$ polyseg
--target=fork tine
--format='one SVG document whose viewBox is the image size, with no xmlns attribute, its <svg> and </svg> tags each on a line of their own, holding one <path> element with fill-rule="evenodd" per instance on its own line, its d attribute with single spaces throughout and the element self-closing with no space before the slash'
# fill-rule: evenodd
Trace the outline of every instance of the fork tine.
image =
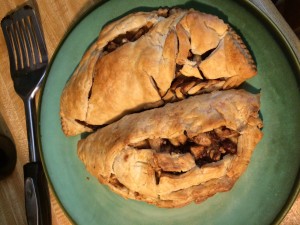
<svg viewBox="0 0 300 225">
<path fill-rule="evenodd" d="M 40 54 L 41 58 L 41 62 L 47 62 L 48 60 L 46 46 L 44 40 L 43 34 L 39 26 L 39 23 L 36 16 L 34 16 L 34 12 L 32 10 L 31 13 L 30 18 L 31 24 L 31 28 L 34 32 L 35 35 L 34 36 L 36 40 L 37 44 Z"/>
<path fill-rule="evenodd" d="M 1 25 L 4 32 L 5 30 L 4 34 L 5 40 L 7 44 L 8 51 L 10 63 L 10 66 L 12 71 L 16 71 L 21 63 L 20 54 L 21 54 L 18 47 L 18 43 L 16 37 L 13 27 L 12 17 L 8 16 L 4 18 L 3 18 L 1 22 Z"/>
<path fill-rule="evenodd" d="M 31 67 L 32 67 L 34 63 L 33 58 L 32 46 L 29 34 L 28 35 L 28 30 L 26 28 L 26 21 L 29 19 L 26 17 L 22 19 L 22 22 L 21 20 L 19 24 L 21 31 L 22 31 L 26 46 L 27 52 L 27 58 L 28 66 Z"/>
<path fill-rule="evenodd" d="M 23 22 L 20 20 L 16 22 L 15 23 L 13 27 L 14 27 L 15 33 L 17 37 L 20 50 L 21 54 L 20 58 L 22 58 L 21 61 L 22 64 L 20 64 L 19 68 L 26 68 L 28 64 L 27 63 L 28 56 L 27 58 L 26 53 L 26 43 L 24 41 L 24 34 L 22 34 L 20 26 L 20 22 L 21 23 Z"/>
<path fill-rule="evenodd" d="M 29 50 L 31 54 L 27 56 L 31 59 L 29 64 L 31 69 L 34 65 L 40 64 L 39 63 L 41 62 L 40 57 L 40 51 L 39 40 L 36 38 L 38 30 L 34 27 L 40 27 L 37 25 L 35 26 L 35 21 L 36 17 L 31 7 L 27 6 L 25 6 L 25 7 L 18 11 L 13 14 L 14 20 L 17 21 L 21 22 L 20 21 L 24 22 L 24 32 L 23 33 L 26 39 L 28 39 L 28 42 L 26 42 L 27 46 L 26 46 Z"/>
<path fill-rule="evenodd" d="M 19 47 L 18 39 L 17 38 L 13 24 L 12 23 L 10 27 L 8 27 L 9 31 L 10 34 L 13 42 L 13 45 L 16 58 L 16 63 L 17 61 L 16 67 L 16 71 L 19 67 L 20 69 L 21 61 L 21 53 Z"/>
<path fill-rule="evenodd" d="M 33 30 L 32 23 L 32 18 L 30 17 L 29 16 L 27 21 L 26 19 L 26 29 L 28 33 L 28 34 L 30 37 L 34 53 L 35 61 L 35 63 L 39 63 L 40 62 L 39 51 L 39 47 L 38 42 L 36 38 L 35 31 Z"/>
<path fill-rule="evenodd" d="M 46 62 L 48 61 L 47 52 L 42 32 L 40 28 L 38 19 L 31 7 L 27 6 L 26 5 L 20 13 L 24 18 L 28 18 L 25 21 L 25 27 L 28 32 L 32 45 L 34 52 L 36 63 L 41 62 Z"/>
<path fill-rule="evenodd" d="M 37 44 L 35 37 L 35 33 L 33 29 L 32 31 L 32 17 L 35 17 L 32 10 L 28 10 L 27 11 L 28 7 L 24 8 L 23 9 L 20 13 L 21 14 L 22 12 L 24 20 L 24 24 L 26 32 L 25 32 L 30 40 L 30 45 L 27 46 L 32 50 L 32 61 L 34 58 L 34 63 L 36 64 L 40 62 L 39 58 L 39 54 L 38 43 Z"/>
</svg>

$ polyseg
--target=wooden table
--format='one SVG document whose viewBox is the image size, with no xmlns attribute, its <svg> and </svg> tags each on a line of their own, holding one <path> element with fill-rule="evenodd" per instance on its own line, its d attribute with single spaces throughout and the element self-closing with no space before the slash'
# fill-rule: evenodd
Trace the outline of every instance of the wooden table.
<svg viewBox="0 0 300 225">
<path fill-rule="evenodd" d="M 28 154 L 26 130 L 23 103 L 14 91 L 9 69 L 9 62 L 6 48 L 2 32 L 0 32 L 0 130 L 0 134 L 4 134 L 10 137 L 14 142 L 16 146 L 18 157 L 16 167 L 12 175 L 4 180 L 0 181 L 0 225 L 21 225 L 26 223 L 24 204 L 23 183 L 23 166 L 28 160 Z M 97 0 L 40 0 L 37 2 L 30 0 L 28 2 L 36 8 L 41 19 L 47 47 L 50 59 L 61 40 L 75 21 L 79 17 L 92 5 L 98 2 Z M 284 32 L 293 45 L 299 56 L 300 50 L 300 45 L 299 41 L 288 26 L 279 13 L 269 0 L 265 1 L 251 0 L 256 4 L 272 18 Z M 70 223 L 57 201 L 51 193 L 51 199 L 53 224 L 65 225 Z M 282 222 L 285 225 L 300 224 L 300 200 L 299 196 L 290 211 Z M 0 3 L 0 18 L 2 18 L 10 11 L 27 2 L 23 0 L 2 0 Z"/>
</svg>

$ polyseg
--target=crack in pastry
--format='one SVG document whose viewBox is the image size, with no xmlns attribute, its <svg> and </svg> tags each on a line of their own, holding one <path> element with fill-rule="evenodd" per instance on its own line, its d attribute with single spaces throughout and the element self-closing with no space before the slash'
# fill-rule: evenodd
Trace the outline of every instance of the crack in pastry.
<svg viewBox="0 0 300 225">
<path fill-rule="evenodd" d="M 82 125 L 83 126 L 88 128 L 94 131 L 105 126 L 106 126 L 106 124 L 100 125 L 93 125 L 89 124 L 84 121 L 81 121 L 76 119 L 75 122 L 77 122 L 77 123 Z"/>
<path fill-rule="evenodd" d="M 161 107 L 126 116 L 115 122 L 99 130 L 78 142 L 78 155 L 88 171 L 115 192 L 123 197 L 142 201 L 162 207 L 181 207 L 194 201 L 198 203 L 217 193 L 230 190 L 237 180 L 247 168 L 253 151 L 262 137 L 260 129 L 263 125 L 258 113 L 260 105 L 258 95 L 254 95 L 242 90 L 223 90 L 191 97 L 181 101 L 167 104 Z"/>
<path fill-rule="evenodd" d="M 110 53 L 119 48 L 123 45 L 129 42 L 133 42 L 137 40 L 142 36 L 149 32 L 153 25 L 153 24 L 149 22 L 144 26 L 142 27 L 137 30 L 128 31 L 124 34 L 121 34 L 107 44 L 103 49 L 104 52 Z"/>
<path fill-rule="evenodd" d="M 201 167 L 206 164 L 221 160 L 228 154 L 237 154 L 237 141 L 240 134 L 223 126 L 222 127 L 206 132 L 202 133 L 190 138 L 183 134 L 177 137 L 170 139 L 164 139 L 160 138 L 154 139 L 146 139 L 137 143 L 129 144 L 129 146 L 137 150 L 149 149 L 153 149 L 153 161 L 152 166 L 155 171 L 156 183 L 158 186 L 161 176 L 172 175 L 180 175 L 190 170 L 196 166 Z M 128 161 L 128 155 L 124 155 L 124 160 Z"/>
<path fill-rule="evenodd" d="M 119 119 L 129 113 L 134 113 L 153 106 L 157 102 L 172 102 L 184 99 L 191 95 L 200 94 L 212 91 L 237 87 L 242 82 L 256 74 L 255 64 L 249 52 L 241 39 L 230 26 L 217 17 L 194 10 L 172 9 L 161 9 L 151 12 L 139 12 L 128 15 L 103 27 L 98 39 L 85 54 L 63 91 L 61 98 L 60 113 L 63 131 L 68 136 L 75 135 L 87 131 L 92 131 L 90 127 L 110 123 Z M 186 77 L 184 88 L 174 89 L 174 81 L 181 76 Z M 85 123 L 76 123 L 81 120 Z"/>
</svg>

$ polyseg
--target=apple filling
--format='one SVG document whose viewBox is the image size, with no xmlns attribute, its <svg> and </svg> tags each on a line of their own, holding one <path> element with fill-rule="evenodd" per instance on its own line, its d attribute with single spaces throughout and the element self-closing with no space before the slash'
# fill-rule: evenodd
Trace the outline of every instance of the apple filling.
<svg viewBox="0 0 300 225">
<path fill-rule="evenodd" d="M 156 139 L 147 139 L 131 145 L 129 146 L 139 150 L 150 149 L 154 151 L 153 156 L 153 162 L 151 162 L 156 174 L 157 184 L 159 183 L 159 177 L 167 175 L 180 175 L 190 170 L 196 166 L 201 167 L 206 164 L 216 162 L 222 160 L 225 155 L 237 153 L 237 145 L 239 133 L 223 126 L 219 128 L 190 137 L 186 134 L 183 134 L 173 139 L 158 138 Z"/>
<path fill-rule="evenodd" d="M 124 34 L 122 34 L 118 36 L 107 44 L 104 48 L 104 54 L 106 54 L 110 53 L 114 51 L 123 45 L 129 42 L 133 42 L 137 40 L 149 31 L 153 25 L 152 23 L 147 23 L 146 25 L 136 30 L 130 31 L 128 31 Z"/>
<path fill-rule="evenodd" d="M 127 190 L 131 189 L 137 193 L 142 192 L 144 185 L 154 185 L 153 188 L 163 188 L 167 179 L 174 179 L 187 177 L 199 170 L 201 168 L 207 167 L 211 164 L 220 161 L 227 155 L 233 155 L 237 153 L 239 133 L 224 126 L 207 132 L 194 135 L 187 134 L 186 132 L 174 138 L 169 139 L 165 138 L 145 139 L 136 143 L 130 144 L 124 149 L 116 159 L 113 165 L 114 171 L 109 178 L 109 182 L 114 188 Z M 146 173 L 152 178 L 149 180 L 146 175 L 140 183 L 136 183 L 136 179 L 141 179 L 140 175 Z"/>
</svg>

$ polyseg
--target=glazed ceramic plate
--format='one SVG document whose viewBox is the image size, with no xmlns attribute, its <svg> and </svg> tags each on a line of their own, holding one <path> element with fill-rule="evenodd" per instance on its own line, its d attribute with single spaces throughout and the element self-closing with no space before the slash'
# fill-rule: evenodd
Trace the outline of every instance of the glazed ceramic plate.
<svg viewBox="0 0 300 225">
<path fill-rule="evenodd" d="M 57 198 L 67 214 L 74 223 L 83 225 L 104 224 L 190 224 L 228 224 L 232 225 L 249 224 L 268 224 L 281 219 L 299 188 L 298 174 L 300 161 L 299 155 L 300 137 L 299 139 L 300 119 L 299 66 L 291 49 L 276 27 L 250 3 L 243 3 L 231 0 L 226 1 L 218 0 L 205 1 L 165 0 L 112 0 L 95 7 L 81 19 L 77 23 L 64 40 L 57 51 L 49 69 L 48 76 L 43 92 L 40 113 L 40 124 L 43 161 L 46 168 L 47 175 Z M 247 170 L 237 182 L 231 191 L 224 193 L 219 193 L 198 205 L 193 203 L 185 207 L 177 209 L 162 209 L 145 203 L 132 200 L 126 200 L 110 191 L 107 187 L 101 184 L 85 170 L 84 166 L 78 158 L 76 146 L 81 136 L 66 137 L 61 130 L 59 114 L 59 107 L 60 97 L 64 86 L 90 44 L 96 39 L 101 28 L 110 21 L 135 11 L 149 11 L 162 6 L 180 6 L 186 8 L 194 8 L 201 11 L 217 15 L 236 29 L 246 42 L 254 56 L 258 69 L 258 75 L 247 82 L 243 87 L 251 91 L 261 91 L 261 113 L 264 123 L 264 137 L 257 147 Z"/>
</svg>

